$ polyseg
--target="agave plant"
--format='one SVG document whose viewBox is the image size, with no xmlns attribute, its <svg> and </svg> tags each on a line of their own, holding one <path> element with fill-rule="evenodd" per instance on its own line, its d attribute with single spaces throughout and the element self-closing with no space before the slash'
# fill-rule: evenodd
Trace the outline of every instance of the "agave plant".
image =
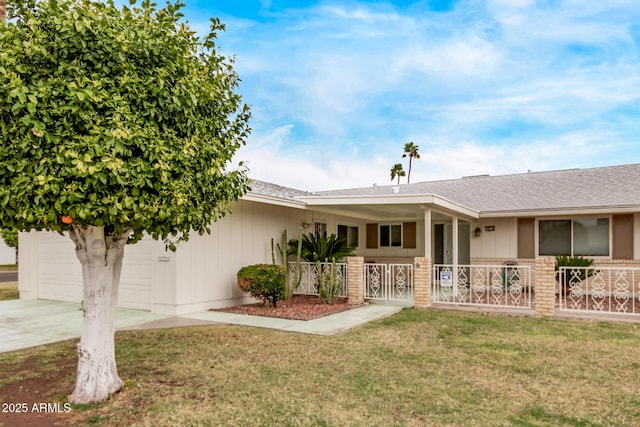
<svg viewBox="0 0 640 427">
<path fill-rule="evenodd" d="M 354 247 L 348 246 L 345 238 L 340 238 L 333 234 L 327 236 L 326 234 L 316 235 L 310 233 L 302 236 L 302 243 L 301 258 L 309 262 L 323 261 L 335 258 L 337 263 L 343 258 L 350 255 L 355 251 Z M 298 243 L 298 239 L 293 239 L 288 242 L 289 249 L 287 254 L 294 255 L 297 253 Z"/>
</svg>

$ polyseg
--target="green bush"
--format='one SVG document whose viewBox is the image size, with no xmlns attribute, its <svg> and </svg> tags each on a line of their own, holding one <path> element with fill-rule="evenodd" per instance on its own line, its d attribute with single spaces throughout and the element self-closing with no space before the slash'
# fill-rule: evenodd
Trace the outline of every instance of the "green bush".
<svg viewBox="0 0 640 427">
<path fill-rule="evenodd" d="M 277 307 L 277 301 L 284 299 L 285 295 L 286 273 L 285 269 L 280 265 L 264 264 L 257 264 L 241 268 L 237 273 L 238 285 L 243 291 L 248 292 L 255 298 L 262 300 L 265 304 L 270 302 L 273 307 Z"/>
</svg>

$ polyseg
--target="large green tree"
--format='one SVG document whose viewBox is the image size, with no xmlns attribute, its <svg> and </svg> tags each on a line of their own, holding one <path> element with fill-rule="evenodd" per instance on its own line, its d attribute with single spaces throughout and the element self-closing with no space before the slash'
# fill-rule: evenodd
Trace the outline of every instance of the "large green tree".
<svg viewBox="0 0 640 427">
<path fill-rule="evenodd" d="M 124 385 L 117 372 L 114 348 L 114 317 L 125 244 L 139 240 L 143 233 L 165 240 L 171 249 L 192 232 L 210 232 L 210 224 L 228 211 L 229 204 L 247 192 L 248 180 L 243 165 L 233 167 L 232 156 L 248 137 L 249 110 L 237 92 L 239 80 L 230 61 L 219 53 L 213 40 L 224 27 L 217 19 L 211 19 L 211 33 L 201 39 L 181 21 L 180 2 L 159 9 L 148 0 L 119 8 L 110 0 L 15 0 L 7 5 L 7 23 L 0 23 L 0 210 L 3 226 L 27 230 L 50 230 L 69 233 L 82 266 L 84 285 L 84 325 L 78 349 L 78 378 L 70 400 L 79 403 L 102 401 Z"/>
</svg>

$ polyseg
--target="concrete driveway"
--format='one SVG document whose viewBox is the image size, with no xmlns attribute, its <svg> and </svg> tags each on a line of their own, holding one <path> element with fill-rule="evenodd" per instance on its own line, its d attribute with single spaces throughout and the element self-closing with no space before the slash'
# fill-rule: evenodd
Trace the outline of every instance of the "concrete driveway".
<svg viewBox="0 0 640 427">
<path fill-rule="evenodd" d="M 116 326 L 118 330 L 162 328 L 219 324 L 228 324 L 275 329 L 283 331 L 322 335 L 333 335 L 372 321 L 389 316 L 401 310 L 401 307 L 371 304 L 312 320 L 305 321 L 254 316 L 213 311 L 204 311 L 182 316 L 170 316 L 154 314 L 147 311 L 118 308 L 116 316 Z M 76 338 L 80 336 L 82 324 L 81 304 L 40 300 L 18 300 L 0 301 L 0 353 Z"/>
<path fill-rule="evenodd" d="M 0 352 L 7 352 L 25 348 L 79 337 L 82 325 L 82 313 L 80 304 L 39 300 L 16 300 L 0 301 Z M 157 315 L 146 311 L 126 309 L 117 309 L 116 324 L 118 328 L 126 327 L 167 318 L 168 316 Z"/>
</svg>

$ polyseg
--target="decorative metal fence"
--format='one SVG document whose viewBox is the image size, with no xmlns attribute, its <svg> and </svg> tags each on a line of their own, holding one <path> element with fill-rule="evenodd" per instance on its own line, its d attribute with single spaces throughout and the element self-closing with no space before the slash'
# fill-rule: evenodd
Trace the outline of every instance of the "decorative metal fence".
<svg viewBox="0 0 640 427">
<path fill-rule="evenodd" d="M 458 265 L 456 269 L 451 265 L 435 265 L 433 270 L 434 274 L 433 279 L 432 300 L 435 304 L 440 303 L 487 307 L 485 306 L 521 309 L 532 309 L 532 299 L 531 267 L 507 263 L 503 265 Z"/>
<path fill-rule="evenodd" d="M 632 315 L 640 315 L 640 268 L 610 267 L 560 267 L 558 277 L 558 289 L 559 309 L 563 311 L 575 312 Z"/>
<path fill-rule="evenodd" d="M 371 300 L 402 301 L 413 301 L 413 264 L 386 264 L 366 263 L 364 274 L 364 298 Z"/>
<path fill-rule="evenodd" d="M 324 262 L 320 264 L 320 270 L 314 262 L 300 262 L 300 272 L 301 278 L 299 286 L 294 290 L 294 294 L 307 295 L 319 295 L 319 280 L 320 274 L 328 274 L 332 268 L 332 263 Z M 340 297 L 347 297 L 347 263 L 335 263 L 336 273 L 337 278 L 342 283 Z M 292 284 L 296 279 L 296 262 L 289 262 L 289 283 Z"/>
</svg>

